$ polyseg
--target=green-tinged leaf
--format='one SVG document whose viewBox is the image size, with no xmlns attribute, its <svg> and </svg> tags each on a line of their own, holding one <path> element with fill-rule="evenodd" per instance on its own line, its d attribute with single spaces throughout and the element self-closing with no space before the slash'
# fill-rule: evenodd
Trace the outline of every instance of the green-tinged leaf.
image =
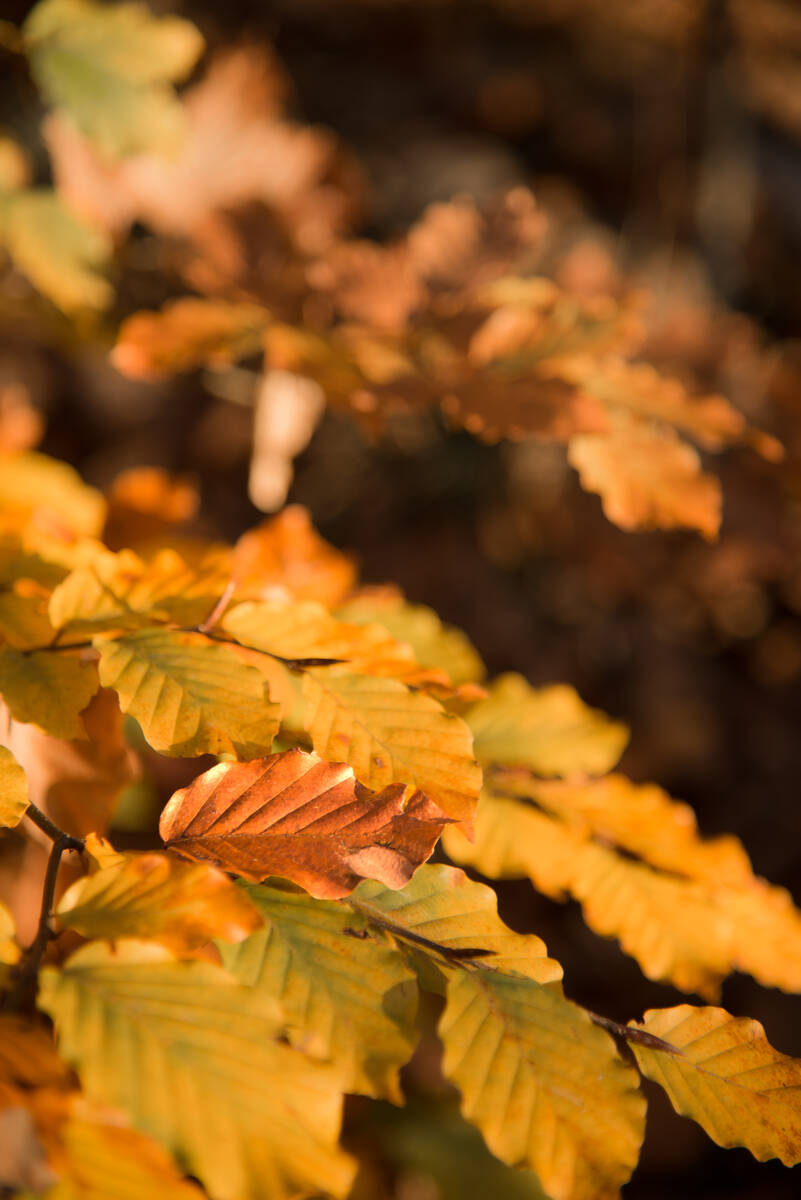
<svg viewBox="0 0 801 1200">
<path fill-rule="evenodd" d="M 397 680 L 354 675 L 328 676 L 323 669 L 304 678 L 304 690 L 307 706 L 305 724 L 317 753 L 328 760 L 349 762 L 360 782 L 376 790 L 395 782 L 414 784 L 434 801 L 451 818 L 471 824 L 481 780 L 481 771 L 474 760 L 470 731 L 461 719 L 445 712 L 441 705 L 430 697 L 412 692 Z"/>
<path fill-rule="evenodd" d="M 220 946 L 224 965 L 241 981 L 267 996 L 271 1011 L 278 1001 L 291 1043 L 313 1056 L 334 1062 L 342 1068 L 345 1090 L 401 1101 L 397 1070 L 410 1058 L 416 1041 L 415 1021 L 417 993 L 415 978 L 398 951 L 367 930 L 365 920 L 345 905 L 262 886 L 251 886 L 246 892 L 264 917 L 268 926 L 237 946 Z"/>
<path fill-rule="evenodd" d="M 41 651 L 26 653 L 8 646 L 0 646 L 0 691 L 14 719 L 22 723 L 32 723 L 54 737 L 68 739 L 86 737 L 86 732 L 79 719 L 79 714 L 87 705 L 99 688 L 96 663 L 84 661 L 74 653 Z"/>
<path fill-rule="evenodd" d="M 204 1192 L 185 1179 L 175 1164 L 160 1146 L 144 1134 L 121 1125 L 75 1116 L 68 1120 L 63 1131 L 63 1146 L 59 1155 L 60 1181 L 41 1196 L 41 1200 L 132 1200 L 136 1197 L 154 1196 L 161 1200 L 203 1200 Z"/>
<path fill-rule="evenodd" d="M 801 1061 L 778 1052 L 768 1042 L 762 1025 L 754 1019 L 733 1017 L 722 1008 L 682 1006 L 648 1011 L 642 1023 L 630 1023 L 672 1044 L 680 1053 L 673 1054 L 632 1042 L 632 1049 L 644 1074 L 664 1087 L 676 1111 L 697 1121 L 717 1144 L 725 1147 L 744 1146 L 760 1161 L 778 1157 L 788 1167 L 801 1161 Z"/>
<path fill-rule="evenodd" d="M 375 794 L 358 784 L 350 767 L 322 760 L 296 748 L 247 763 L 220 763 L 174 794 L 161 815 L 160 834 L 169 847 L 191 859 L 212 862 L 257 883 L 273 875 L 288 878 L 319 898 L 336 899 L 347 895 L 362 878 L 376 878 L 391 887 L 403 887 L 419 864 L 430 856 L 447 818 L 421 791 L 408 796 L 404 785 L 392 785 Z"/>
<path fill-rule="evenodd" d="M 371 880 L 360 884 L 350 899 L 351 906 L 371 921 L 388 928 L 403 942 L 419 946 L 445 963 L 470 959 L 472 951 L 485 952 L 476 956 L 497 970 L 523 975 L 542 983 L 562 979 L 562 969 L 555 960 L 548 958 L 544 942 L 535 935 L 520 935 L 508 928 L 498 917 L 496 895 L 491 888 L 471 880 L 459 869 L 443 864 L 422 865 L 403 889 L 394 892 Z M 444 981 L 441 974 L 433 978 L 435 985 Z M 433 976 L 426 972 L 426 983 L 430 985 Z"/>
<path fill-rule="evenodd" d="M 443 624 L 435 612 L 428 607 L 410 604 L 397 592 L 391 589 L 365 589 L 337 609 L 334 615 L 342 621 L 365 625 L 377 622 L 390 632 L 396 639 L 411 646 L 416 660 L 422 667 L 445 669 L 453 685 L 484 680 L 485 668 L 478 653 L 462 630 Z"/>
<path fill-rule="evenodd" d="M 588 708 L 573 689 L 564 685 L 555 685 L 539 689 L 532 688 L 520 675 L 506 674 L 494 681 L 490 688 L 490 696 L 473 707 L 466 718 L 473 732 L 476 758 L 484 765 L 497 764 L 525 766 L 543 776 L 567 776 L 581 774 L 601 775 L 611 769 L 620 757 L 628 738 L 627 729 L 599 711 Z"/>
<path fill-rule="evenodd" d="M 263 924 L 258 913 L 245 894 L 222 872 L 207 864 L 190 864 L 163 853 L 152 853 L 116 855 L 108 865 L 75 882 L 60 900 L 56 913 L 62 926 L 76 930 L 85 937 L 115 939 L 129 937 L 155 940 L 169 947 L 178 956 L 188 954 L 216 938 L 232 942 L 241 941 Z"/>
<path fill-rule="evenodd" d="M 122 711 L 137 719 L 148 742 L 162 753 L 177 756 L 229 753 L 239 758 L 252 758 L 268 752 L 278 728 L 278 706 L 270 701 L 264 681 L 258 670 L 240 661 L 231 649 L 210 642 L 200 634 L 154 628 L 133 633 L 115 640 L 97 640 L 100 653 L 99 671 L 102 684 L 118 692 Z"/>
<path fill-rule="evenodd" d="M 463 1114 L 479 1128 L 492 1152 L 510 1165 L 531 1167 L 552 1200 L 614 1200 L 637 1162 L 644 1129 L 645 1101 L 637 1090 L 637 1073 L 617 1056 L 612 1038 L 592 1023 L 586 1013 L 565 999 L 558 984 L 541 985 L 533 981 L 478 968 L 454 971 L 448 984 L 447 1003 L 438 1029 L 444 1046 L 443 1072 L 461 1089 Z"/>
<path fill-rule="evenodd" d="M 187 76 L 203 49 L 203 39 L 193 24 L 177 17 L 155 17 L 143 3 L 109 5 L 87 0 L 41 0 L 27 19 L 23 31 L 32 72 L 47 102 L 67 112 L 79 129 L 90 137 L 107 157 L 115 157 L 142 151 L 174 152 L 179 148 L 183 130 L 183 113 L 169 83 Z"/>
<path fill-rule="evenodd" d="M 350 1160 L 336 1147 L 343 1101 L 338 1069 L 311 1060 L 276 1039 L 281 1031 L 279 1010 L 272 1019 L 266 1014 L 264 1001 L 221 969 L 207 963 L 173 961 L 166 950 L 151 943 L 119 942 L 115 950 L 103 943 L 91 943 L 74 954 L 61 969 L 45 968 L 41 973 L 40 1006 L 55 1019 L 61 1054 L 77 1067 L 89 1100 L 123 1108 L 140 1130 L 156 1138 L 202 1181 L 213 1200 L 279 1200 L 320 1191 L 345 1196 L 354 1173 Z"/>
<path fill-rule="evenodd" d="M 52 533 L 70 539 L 76 536 L 98 537 L 102 529 L 106 513 L 106 503 L 100 492 L 84 484 L 75 470 L 67 464 L 34 452 L 4 455 L 0 459 L 0 511 L 5 522 L 10 513 L 16 515 L 21 523 L 31 519 L 46 533 Z M 19 570 L 25 570 L 24 561 L 19 563 Z"/>
<path fill-rule="evenodd" d="M 43 293 L 66 313 L 82 309 L 104 309 L 112 303 L 114 292 L 103 272 L 110 262 L 112 245 L 106 232 L 88 224 L 69 210 L 55 193 L 46 189 L 27 189 L 0 197 L 0 241 L 10 254 L 15 266 Z"/>
<path fill-rule="evenodd" d="M 0 746 L 0 828 L 14 828 L 22 818 L 28 806 L 28 787 L 25 772 L 7 747 Z"/>
</svg>

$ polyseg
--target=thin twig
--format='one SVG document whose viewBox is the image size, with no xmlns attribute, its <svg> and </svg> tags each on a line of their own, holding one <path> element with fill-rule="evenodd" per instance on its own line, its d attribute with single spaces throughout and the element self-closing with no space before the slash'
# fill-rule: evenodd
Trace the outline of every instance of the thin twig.
<svg viewBox="0 0 801 1200">
<path fill-rule="evenodd" d="M 615 1037 L 621 1039 L 627 1043 L 635 1043 L 654 1050 L 669 1053 L 675 1056 L 683 1056 L 683 1051 L 670 1043 L 634 1025 L 625 1025 L 589 1010 L 585 1010 L 593 1023 L 605 1029 Z"/>
</svg>

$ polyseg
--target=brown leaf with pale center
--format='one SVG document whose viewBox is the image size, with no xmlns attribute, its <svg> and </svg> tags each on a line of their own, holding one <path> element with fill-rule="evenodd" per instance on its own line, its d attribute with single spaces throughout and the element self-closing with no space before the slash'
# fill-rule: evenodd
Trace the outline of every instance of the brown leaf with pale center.
<svg viewBox="0 0 801 1200">
<path fill-rule="evenodd" d="M 431 852 L 448 817 L 418 790 L 407 801 L 405 785 L 394 784 L 377 793 L 358 784 L 349 765 L 324 761 L 315 754 L 296 749 L 245 763 L 220 763 L 174 794 L 161 816 L 160 833 L 168 847 L 191 859 L 210 861 L 253 881 L 261 881 L 273 874 L 293 880 L 318 898 L 336 899 L 347 895 L 363 877 L 377 880 L 392 888 L 401 888 Z"/>
</svg>

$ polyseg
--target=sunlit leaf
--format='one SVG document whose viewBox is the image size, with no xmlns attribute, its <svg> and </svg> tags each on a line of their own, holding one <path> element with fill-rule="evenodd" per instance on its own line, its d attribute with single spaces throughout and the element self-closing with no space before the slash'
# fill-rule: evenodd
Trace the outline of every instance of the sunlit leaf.
<svg viewBox="0 0 801 1200">
<path fill-rule="evenodd" d="M 184 756 L 226 752 L 242 758 L 256 757 L 269 749 L 278 727 L 278 707 L 269 700 L 263 679 L 257 670 L 240 661 L 228 647 L 209 643 L 202 635 L 169 630 L 145 629 L 114 640 L 98 640 L 100 682 L 118 692 L 122 710 L 139 721 L 146 739 L 154 748 L 166 754 Z"/>
<path fill-rule="evenodd" d="M 637 1074 L 617 1056 L 611 1037 L 593 1024 L 585 1012 L 565 999 L 558 984 L 543 984 L 478 968 L 454 971 L 449 979 L 446 1006 L 438 1028 L 444 1047 L 443 1071 L 462 1091 L 462 1113 L 480 1129 L 491 1151 L 508 1164 L 532 1168 L 548 1195 L 557 1200 L 614 1200 L 637 1162 L 644 1129 L 645 1101 L 637 1090 Z"/>
<path fill-rule="evenodd" d="M 474 812 L 482 772 L 474 760 L 471 734 L 463 720 L 445 712 L 442 706 L 428 696 L 413 692 L 395 680 L 354 675 L 326 675 L 324 668 L 304 676 L 304 692 L 307 704 L 305 723 L 317 753 L 328 760 L 349 762 L 358 780 L 375 790 L 393 783 L 410 783 L 425 792 L 450 818 L 470 823 Z"/>
<path fill-rule="evenodd" d="M 312 1060 L 275 1039 L 281 1032 L 279 1008 L 272 1019 L 266 1015 L 263 999 L 236 983 L 228 973 L 208 963 L 174 961 L 166 950 L 150 943 L 119 942 L 115 950 L 103 943 L 91 943 L 77 951 L 60 970 L 50 967 L 42 970 L 39 1003 L 56 1022 L 60 1052 L 77 1068 L 89 1100 L 124 1108 L 137 1128 L 160 1141 L 203 1182 L 214 1200 L 280 1200 L 320 1190 L 344 1197 L 353 1177 L 352 1163 L 337 1147 L 342 1098 L 338 1069 Z"/>
<path fill-rule="evenodd" d="M 489 697 L 471 709 L 466 718 L 473 733 L 476 758 L 484 765 L 496 763 L 525 766 L 541 775 L 569 776 L 575 774 L 601 775 L 615 765 L 628 740 L 628 732 L 623 725 L 586 706 L 573 689 L 564 685 L 554 685 L 539 689 L 532 688 L 521 676 L 509 673 L 501 676 L 491 684 Z"/>
<path fill-rule="evenodd" d="M 25 772 L 12 753 L 5 746 L 0 746 L 0 828 L 12 828 L 20 822 L 28 806 L 28 786 Z"/>
<path fill-rule="evenodd" d="M 19 529 L 31 520 L 44 532 L 69 541 L 76 536 L 99 537 L 105 516 L 105 501 L 100 493 L 83 483 L 75 470 L 67 464 L 33 452 L 4 456 L 0 460 L 0 524 L 8 528 L 15 521 Z"/>
<path fill-rule="evenodd" d="M 414 977 L 399 952 L 368 932 L 364 920 L 346 906 L 264 886 L 248 887 L 247 893 L 266 920 L 267 928 L 254 934 L 237 946 L 221 946 L 224 965 L 244 983 L 267 995 L 271 1005 L 278 1001 L 291 1043 L 306 1053 L 341 1065 L 347 1090 L 375 1096 L 386 1096 L 401 1104 L 398 1070 L 411 1056 L 417 1037 L 415 1022 L 417 991 Z"/>
<path fill-rule="evenodd" d="M 634 1042 L 631 1046 L 643 1073 L 664 1087 L 676 1111 L 697 1121 L 717 1144 L 725 1147 L 744 1146 L 760 1161 L 778 1157 L 787 1166 L 801 1162 L 801 1061 L 778 1052 L 768 1042 L 762 1025 L 754 1019 L 733 1017 L 722 1008 L 681 1006 L 647 1011 L 642 1023 L 630 1022 L 676 1047 L 679 1053 L 672 1054 Z"/>
<path fill-rule="evenodd" d="M 78 717 L 99 688 L 97 668 L 94 662 L 82 660 L 78 652 L 69 653 L 50 651 L 24 652 L 8 646 L 0 646 L 0 692 L 15 721 L 33 724 L 56 738 L 72 739 L 84 736 L 85 731 Z"/>
<path fill-rule="evenodd" d="M 234 574 L 240 594 L 263 599 L 293 597 L 298 600 L 308 599 L 332 607 L 345 596 L 355 582 L 356 572 L 353 562 L 321 538 L 313 528 L 308 511 L 300 505 L 290 505 L 275 517 L 243 535 L 234 546 Z"/>
<path fill-rule="evenodd" d="M 190 953 L 215 938 L 233 942 L 240 941 L 259 928 L 262 923 L 257 912 L 243 891 L 235 886 L 222 871 L 206 864 L 188 864 L 161 852 L 119 855 L 111 864 L 75 882 L 61 898 L 56 911 L 60 925 L 76 930 L 85 937 L 114 939 L 129 937 L 159 941 L 179 956 Z"/>
<path fill-rule="evenodd" d="M 403 785 L 393 785 L 376 794 L 358 784 L 351 768 L 342 763 L 327 763 L 317 756 L 295 749 L 247 763 L 220 763 L 172 796 L 161 817 L 160 834 L 169 846 L 189 858 L 210 861 L 256 882 L 275 874 L 293 880 L 317 897 L 338 898 L 351 891 L 360 878 L 377 878 L 391 887 L 402 887 L 418 865 L 430 855 L 447 817 L 420 791 L 408 798 Z"/>
<path fill-rule="evenodd" d="M 104 155 L 114 157 L 145 150 L 173 152 L 180 146 L 183 124 L 182 112 L 169 84 L 186 76 L 203 50 L 203 40 L 194 25 L 180 17 L 155 17 L 143 3 L 126 3 L 110 6 L 90 0 L 40 0 L 26 21 L 23 31 L 32 72 L 47 102 L 67 112 L 76 125 L 93 140 Z"/>
</svg>

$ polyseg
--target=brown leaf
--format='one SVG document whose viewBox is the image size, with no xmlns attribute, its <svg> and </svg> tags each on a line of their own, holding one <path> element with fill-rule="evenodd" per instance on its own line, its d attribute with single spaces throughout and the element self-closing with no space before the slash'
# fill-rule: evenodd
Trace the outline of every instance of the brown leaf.
<svg viewBox="0 0 801 1200">
<path fill-rule="evenodd" d="M 122 472 L 113 479 L 108 496 L 108 512 L 103 535 L 103 542 L 112 549 L 135 546 L 139 543 L 152 540 L 192 518 L 197 511 L 199 504 L 198 490 L 190 478 L 183 476 L 171 476 L 162 469 L 153 467 L 136 467 Z"/>
<path fill-rule="evenodd" d="M 123 322 L 110 357 L 113 365 L 123 374 L 133 378 L 150 380 L 192 370 L 200 366 L 220 367 L 260 351 L 262 331 L 268 318 L 267 312 L 255 305 L 237 304 L 191 297 L 183 297 L 169 302 L 159 311 L 139 311 Z"/>
<path fill-rule="evenodd" d="M 192 859 L 210 861 L 251 880 L 260 881 L 273 874 L 289 878 L 318 898 L 338 899 L 350 893 L 362 877 L 379 880 L 392 889 L 402 887 L 431 852 L 448 817 L 418 790 L 407 800 L 404 785 L 391 785 L 376 794 L 358 783 L 350 766 L 326 762 L 314 754 L 295 749 L 246 763 L 220 763 L 174 794 L 162 814 L 159 831 L 167 846 Z"/>
</svg>

